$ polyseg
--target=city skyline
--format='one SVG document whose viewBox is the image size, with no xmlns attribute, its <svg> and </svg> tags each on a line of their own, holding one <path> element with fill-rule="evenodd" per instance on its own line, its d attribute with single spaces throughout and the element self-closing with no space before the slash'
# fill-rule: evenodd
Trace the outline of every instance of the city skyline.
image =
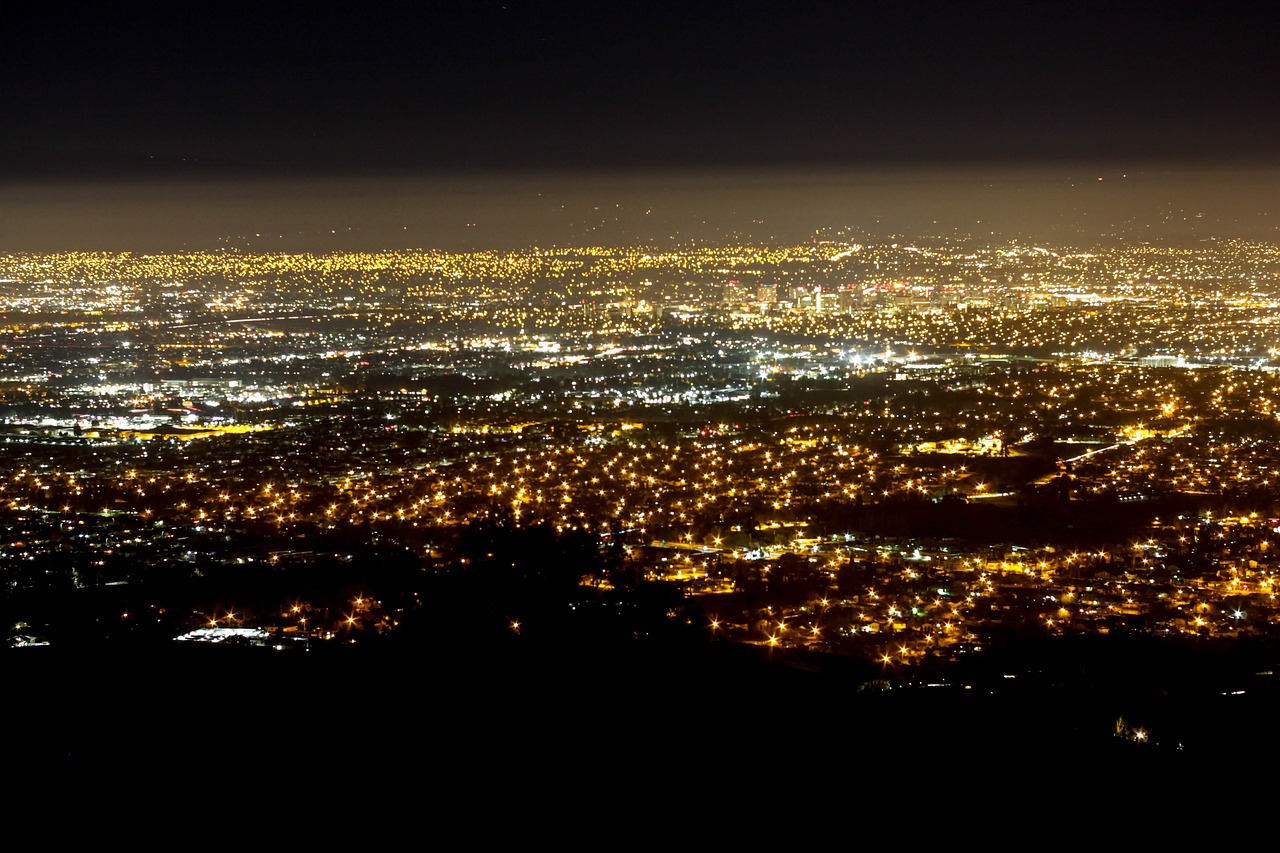
<svg viewBox="0 0 1280 853">
<path fill-rule="evenodd" d="M 496 675 L 553 699 L 539 725 L 564 726 L 602 683 L 648 685 L 653 697 L 671 696 L 671 678 L 690 679 L 689 695 L 710 701 L 703 677 L 748 694 L 796 666 L 816 679 L 785 691 L 797 714 L 813 692 L 843 696 L 842 707 L 876 715 L 882 692 L 911 719 L 971 719 L 988 743 L 1066 745 L 1135 762 L 1255 745 L 1249 727 L 1209 725 L 1225 713 L 1267 717 L 1274 702 L 1280 514 L 1280 349 L 1272 332 L 1280 315 L 1279 250 L 1274 242 L 1233 240 L 1088 249 L 992 240 L 868 241 L 835 234 L 797 243 L 492 251 L 69 253 L 0 254 L 0 603 L 7 655 L 29 683 L 81 684 L 100 655 L 123 665 L 326 677 L 346 665 L 395 668 L 399 661 L 445 661 L 455 690 Z M 82 753 L 87 768 L 123 748 L 63 721 L 75 706 L 58 687 L 18 692 L 45 709 L 30 745 L 42 762 Z M 1030 701 L 1062 707 L 1014 735 L 980 709 Z M 546 667 L 590 667 L 592 678 L 549 687 Z M 170 690 L 163 678 L 131 689 L 123 709 Z M 362 695 L 364 719 L 410 707 Z M 709 718 L 727 731 L 750 725 L 722 707 Z M 219 734 L 180 735 L 181 757 Z M 451 733 L 475 724 L 445 712 L 436 718 Z M 170 748 L 150 734 L 132 739 L 145 750 Z M 262 746 L 249 722 L 243 743 Z"/>
</svg>

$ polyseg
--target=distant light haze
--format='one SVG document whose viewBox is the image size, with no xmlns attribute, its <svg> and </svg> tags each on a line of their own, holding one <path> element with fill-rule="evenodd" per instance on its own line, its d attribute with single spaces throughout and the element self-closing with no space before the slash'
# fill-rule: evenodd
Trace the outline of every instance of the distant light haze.
<svg viewBox="0 0 1280 853">
<path fill-rule="evenodd" d="M 1280 4 L 1198 0 L 1048 3 L 863 0 L 856 2 L 561 2 L 506 0 L 317 8 L 313 2 L 227 3 L 112 3 L 67 12 L 59 3 L 16 2 L 6 9 L 9 41 L 0 59 L 0 250 L 203 250 L 229 247 L 267 251 L 429 248 L 458 249 L 703 240 L 798 240 L 828 228 L 869 235 L 966 235 L 1089 243 L 1118 239 L 1274 238 L 1280 157 L 1280 51 L 1275 50 Z"/>
<path fill-rule="evenodd" d="M 310 252 L 433 249 L 450 251 L 519 249 L 537 246 L 646 245 L 661 247 L 699 242 L 980 238 L 994 241 L 1021 240 L 1076 246 L 1132 241 L 1191 243 L 1205 239 L 1280 240 L 1280 170 L 1194 170 L 1128 171 L 1079 165 L 1047 169 L 792 170 L 518 174 L 514 175 L 177 180 L 168 182 L 114 181 L 0 186 L 0 252 L 97 251 L 167 252 L 230 249 L 267 252 Z"/>
</svg>

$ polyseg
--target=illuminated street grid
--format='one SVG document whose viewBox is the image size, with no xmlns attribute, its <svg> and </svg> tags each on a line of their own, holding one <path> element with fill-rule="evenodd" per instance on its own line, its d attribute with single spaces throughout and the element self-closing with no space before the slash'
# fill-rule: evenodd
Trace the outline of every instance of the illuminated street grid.
<svg viewBox="0 0 1280 853">
<path fill-rule="evenodd" d="M 19 255 L 0 258 L 0 401 L 3 405 L 0 570 L 11 591 L 31 589 L 64 564 L 76 587 L 122 584 L 175 566 L 352 558 L 306 545 L 331 532 L 408 549 L 426 572 L 452 563 L 458 531 L 487 522 L 601 534 L 605 549 L 617 538 L 636 573 L 679 587 L 711 634 L 750 643 L 840 651 L 898 664 L 977 651 L 993 625 L 1060 634 L 1136 630 L 1203 637 L 1275 632 L 1279 468 L 1275 323 L 1280 322 L 1280 247 L 1238 242 L 1080 251 L 1021 245 L 813 244 L 681 250 L 558 249 L 466 254 L 411 252 L 358 255 Z M 270 607 L 169 613 L 178 629 L 254 628 L 244 636 L 328 638 L 395 629 L 403 608 L 362 596 L 322 607 L 291 591 Z M 987 510 L 1018 519 L 1005 539 L 979 528 Z M 18 642 L 40 642 L 44 627 L 36 620 L 18 624 Z M 1119 513 L 1131 524 L 1091 530 L 1092 521 Z M 607 588 L 611 578 L 587 573 L 582 583 Z"/>
</svg>

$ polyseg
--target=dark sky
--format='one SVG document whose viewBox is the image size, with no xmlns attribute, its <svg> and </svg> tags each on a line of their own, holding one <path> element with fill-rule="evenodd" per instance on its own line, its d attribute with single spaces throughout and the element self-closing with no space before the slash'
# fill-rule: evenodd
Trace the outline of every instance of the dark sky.
<svg viewBox="0 0 1280 853">
<path fill-rule="evenodd" d="M 66 188 L 128 186 L 134 195 L 213 181 L 218 198 L 273 181 L 341 186 L 393 177 L 452 180 L 464 176 L 624 175 L 651 172 L 780 174 L 804 170 L 1041 169 L 1068 163 L 1129 170 L 1154 168 L 1253 169 L 1280 165 L 1280 3 L 1184 2 L 847 2 L 558 3 L 482 1 L 324 6 L 318 3 L 101 3 L 73 10 L 69 3 L 9 2 L 5 9 L 6 44 L 0 55 L 0 230 L 0 251 L 35 240 L 33 218 L 59 219 L 48 193 L 119 222 L 128 217 Z M 214 231 L 239 233 L 229 220 L 206 223 Z M 207 211 L 185 209 L 187 219 L 216 216 L 216 203 Z M 153 201 L 148 216 L 165 218 Z"/>
</svg>

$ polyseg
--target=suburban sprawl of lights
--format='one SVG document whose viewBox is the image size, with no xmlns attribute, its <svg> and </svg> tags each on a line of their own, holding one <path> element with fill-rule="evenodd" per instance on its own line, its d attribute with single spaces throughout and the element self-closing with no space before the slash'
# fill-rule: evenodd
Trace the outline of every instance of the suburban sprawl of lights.
<svg viewBox="0 0 1280 853">
<path fill-rule="evenodd" d="M 849 653 L 897 667 L 979 651 L 993 625 L 1058 635 L 1129 630 L 1201 638 L 1276 632 L 1280 408 L 1280 246 L 1241 242 L 1089 249 L 970 242 L 859 244 L 818 240 L 798 246 L 542 249 L 503 253 L 12 255 L 0 257 L 0 581 L 20 607 L 44 586 L 153 588 L 156 574 L 249 565 L 301 566 L 393 551 L 425 575 L 472 558 L 457 544 L 462 532 L 488 523 L 590 536 L 612 569 L 582 571 L 580 584 L 597 591 L 644 578 L 681 595 L 670 616 L 728 641 Z M 391 634 L 419 602 L 410 594 L 383 601 L 373 589 L 322 602 L 298 587 L 250 606 L 131 599 L 118 631 L 146 622 L 187 640 L 279 645 Z M 16 614 L 12 644 L 48 643 L 56 618 L 37 606 Z M 511 631 L 532 630 L 517 612 Z"/>
</svg>

